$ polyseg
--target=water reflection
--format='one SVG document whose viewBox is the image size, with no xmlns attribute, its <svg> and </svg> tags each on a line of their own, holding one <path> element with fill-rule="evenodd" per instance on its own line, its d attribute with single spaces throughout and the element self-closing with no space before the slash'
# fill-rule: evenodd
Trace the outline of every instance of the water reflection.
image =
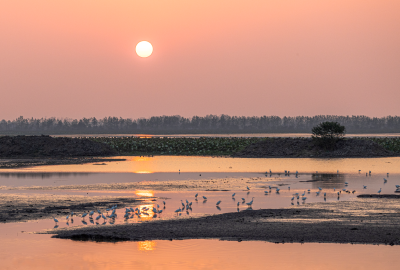
<svg viewBox="0 0 400 270">
<path fill-rule="evenodd" d="M 299 182 L 311 182 L 312 184 L 312 188 L 320 188 L 318 187 L 325 188 L 331 188 L 338 185 L 339 184 L 344 184 L 346 181 L 346 175 L 342 174 L 316 174 L 316 173 L 311 175 L 311 180 L 301 181 Z"/>
<path fill-rule="evenodd" d="M 400 157 L 378 158 L 338 158 L 324 159 L 302 158 L 232 158 L 226 157 L 220 158 L 216 157 L 168 156 L 142 157 L 121 156 L 114 158 L 123 159 L 127 159 L 125 161 L 111 162 L 105 162 L 108 166 L 93 166 L 92 164 L 43 166 L 19 169 L 4 169 L 3 172 L 12 172 L 17 170 L 22 172 L 80 172 L 84 173 L 91 172 L 97 173 L 104 172 L 113 173 L 154 172 L 176 172 L 176 175 L 185 172 L 199 172 L 203 173 L 220 172 L 228 172 L 232 173 L 236 172 L 265 173 L 271 170 L 273 174 L 279 173 L 284 174 L 284 170 L 293 172 L 289 175 L 293 175 L 297 170 L 299 175 L 306 173 L 311 173 L 317 171 L 320 173 L 336 173 L 338 169 L 342 173 L 348 173 L 369 172 L 372 168 L 374 173 L 400 173 Z"/>
<path fill-rule="evenodd" d="M 139 209 L 138 216 L 141 220 L 142 221 L 147 221 L 152 219 L 155 214 L 151 209 L 153 209 L 154 205 L 153 204 L 149 204 L 147 205 L 141 205 Z"/>
<path fill-rule="evenodd" d="M 154 197 L 154 191 L 150 190 L 136 190 L 135 193 L 137 196 L 142 197 Z"/>
<path fill-rule="evenodd" d="M 156 244 L 156 242 L 154 241 L 139 241 L 141 242 L 137 242 L 139 252 L 140 251 L 151 251 L 155 250 Z"/>
</svg>

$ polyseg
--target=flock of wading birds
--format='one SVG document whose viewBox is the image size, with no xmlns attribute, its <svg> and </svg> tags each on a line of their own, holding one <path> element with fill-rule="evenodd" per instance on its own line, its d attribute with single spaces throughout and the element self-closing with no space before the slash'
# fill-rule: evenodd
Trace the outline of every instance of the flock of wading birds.
<svg viewBox="0 0 400 270">
<path fill-rule="evenodd" d="M 114 224 L 117 217 L 118 217 L 116 211 L 119 206 L 115 205 L 102 212 L 100 209 L 90 211 L 89 213 L 85 212 L 81 216 L 83 224 L 87 225 L 85 218 L 88 216 L 90 223 L 95 224 L 94 223 L 98 224 L 103 219 L 103 224 L 106 224 L 108 219 L 109 224 Z M 138 218 L 151 215 L 154 218 L 161 214 L 166 207 L 166 202 L 163 200 L 163 208 L 162 210 L 158 204 L 151 209 L 147 207 L 125 208 L 125 212 L 124 219 L 127 220 L 137 216 Z M 179 215 L 185 211 L 189 214 L 189 211 L 192 211 L 192 202 L 189 202 L 186 198 L 186 205 L 181 199 L 181 206 L 173 212 Z M 296 200 L 298 206 L 300 203 L 300 198 L 303 204 L 307 201 L 306 192 L 305 190 L 302 194 L 294 193 L 291 199 L 291 205 L 294 205 Z M 241 198 L 242 201 L 236 204 L 238 213 L 241 204 L 247 206 L 246 210 L 252 210 L 252 206 L 255 198 L 253 196 L 251 201 L 247 202 L 245 198 Z M 338 201 L 342 192 L 355 194 L 356 190 L 351 191 L 346 189 L 348 186 L 348 182 L 343 183 L 345 187 L 337 192 L 335 187 L 333 190 L 337 195 Z M 280 194 L 281 188 L 268 186 L 268 190 L 263 191 L 265 195 L 269 195 L 274 188 L 276 194 Z M 72 212 L 65 217 L 68 226 L 69 222 L 73 223 L 73 216 L 79 216 Z M 320 196 L 323 189 L 320 186 L 316 192 L 316 196 Z M 220 205 L 222 201 L 220 199 L 216 204 L 217 209 L 221 211 Z M 400 192 L 400 185 L 395 185 L 396 191 Z M 53 218 L 56 225 L 55 227 L 58 227 L 58 219 Z M 195 201 L 198 201 L 199 194 L 195 193 Z M 208 201 L 206 196 L 202 196 L 204 203 Z M 290 176 L 290 171 L 285 171 L 285 176 Z M 232 199 L 235 200 L 236 193 L 232 193 Z M 327 194 L 325 191 L 323 194 L 325 202 Z M 247 196 L 250 192 L 250 189 L 247 185 Z M 368 171 L 365 176 L 371 175 L 371 171 Z M 272 171 L 264 173 L 267 175 L 269 173 L 272 177 Z M 382 187 L 376 192 L 380 194 L 382 190 Z M 296 170 L 295 177 L 297 178 L 299 173 Z M 311 190 L 307 189 L 307 194 L 311 194 Z M 384 184 L 389 180 L 383 178 Z M 367 185 L 363 185 L 363 189 L 367 189 Z M 290 186 L 288 186 L 288 190 L 290 191 Z M 337 171 L 337 175 L 339 175 L 339 171 Z M 389 173 L 387 173 L 387 177 L 389 177 Z M 316 174 L 318 174 L 317 170 Z"/>
</svg>

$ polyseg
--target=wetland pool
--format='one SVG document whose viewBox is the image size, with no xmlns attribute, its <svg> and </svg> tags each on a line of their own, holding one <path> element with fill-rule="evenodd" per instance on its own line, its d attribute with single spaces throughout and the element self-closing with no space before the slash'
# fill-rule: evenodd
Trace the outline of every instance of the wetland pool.
<svg viewBox="0 0 400 270">
<path fill-rule="evenodd" d="M 147 215 L 132 215 L 124 220 L 125 208 L 118 208 L 114 224 L 149 222 L 165 219 L 185 218 L 239 211 L 246 211 L 250 208 L 242 200 L 248 202 L 254 197 L 252 209 L 285 208 L 289 207 L 298 208 L 304 207 L 309 203 L 322 203 L 328 202 L 357 200 L 356 195 L 364 193 L 375 193 L 382 188 L 382 194 L 394 194 L 396 185 L 400 185 L 400 158 L 340 159 L 254 159 L 199 157 L 163 157 L 127 157 L 125 162 L 108 162 L 104 165 L 85 164 L 35 167 L 0 171 L 0 199 L 12 201 L 12 198 L 30 198 L 34 196 L 46 196 L 119 197 L 146 198 L 150 199 L 131 207 L 150 208 L 159 206 L 164 212 L 155 216 L 150 210 Z M 264 268 L 271 267 L 275 269 L 336 269 L 342 267 L 349 269 L 372 269 L 378 267 L 397 270 L 399 246 L 314 243 L 300 244 L 296 243 L 278 244 L 260 241 L 183 240 L 163 241 L 121 242 L 116 243 L 66 240 L 53 238 L 49 235 L 31 233 L 54 229 L 56 223 L 50 218 L 17 222 L 0 223 L 0 251 L 1 269 L 133 269 L 223 269 Z M 73 223 L 60 213 L 56 227 L 61 228 L 87 226 L 111 226 L 108 219 L 100 222 L 75 216 Z M 179 213 L 174 212 L 187 200 L 192 203 L 192 207 Z M 290 200 L 294 193 L 305 194 L 307 201 Z M 284 170 L 291 170 L 290 174 L 285 175 Z M 343 189 L 354 191 L 346 194 Z M 264 174 L 271 169 L 272 174 Z M 316 195 L 320 187 L 322 193 Z M 342 191 L 338 199 L 337 191 Z M 164 209 L 162 201 L 167 201 Z M 199 193 L 198 200 L 193 196 Z M 218 200 L 222 203 L 215 207 Z M 388 180 L 385 184 L 383 178 Z"/>
</svg>

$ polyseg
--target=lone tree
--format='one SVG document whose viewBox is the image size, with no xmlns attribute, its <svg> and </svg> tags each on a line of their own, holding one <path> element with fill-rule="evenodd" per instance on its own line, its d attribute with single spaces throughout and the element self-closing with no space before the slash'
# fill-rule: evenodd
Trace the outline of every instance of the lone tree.
<svg viewBox="0 0 400 270">
<path fill-rule="evenodd" d="M 344 137 L 345 133 L 345 127 L 341 125 L 337 122 L 323 122 L 318 125 L 312 128 L 312 137 L 315 142 L 320 146 L 327 149 L 333 150 L 336 146 L 336 142 Z"/>
</svg>

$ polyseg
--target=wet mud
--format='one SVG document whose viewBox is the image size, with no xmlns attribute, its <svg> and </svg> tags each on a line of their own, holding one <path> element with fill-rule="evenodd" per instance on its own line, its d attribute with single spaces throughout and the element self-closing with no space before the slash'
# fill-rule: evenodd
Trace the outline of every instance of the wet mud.
<svg viewBox="0 0 400 270">
<path fill-rule="evenodd" d="M 362 194 L 357 196 L 359 198 L 387 198 L 396 199 L 400 199 L 400 195 L 394 194 Z"/>
<path fill-rule="evenodd" d="M 100 162 L 104 163 L 105 162 L 113 162 L 124 161 L 127 159 L 113 159 L 105 158 L 83 157 L 78 157 L 72 158 L 22 158 L 4 159 L 0 159 L 0 169 L 8 169 L 39 166 L 56 165 L 63 165 L 80 164 Z"/>
<path fill-rule="evenodd" d="M 322 204 L 318 203 L 308 204 L 298 208 L 278 209 L 247 210 L 236 213 L 229 213 L 197 218 L 180 219 L 134 224 L 115 225 L 100 228 L 96 227 L 90 227 L 74 229 L 60 229 L 47 232 L 57 238 L 80 240 L 105 241 L 129 241 L 196 239 L 216 239 L 237 241 L 252 240 L 259 240 L 279 243 L 306 242 L 347 243 L 379 244 L 400 245 L 400 214 L 399 201 L 390 199 L 357 199 L 357 201 L 328 203 Z"/>
<path fill-rule="evenodd" d="M 0 223 L 42 219 L 54 217 L 58 219 L 67 215 L 73 211 L 76 215 L 80 215 L 86 212 L 96 209 L 104 210 L 116 204 L 120 207 L 123 207 L 127 205 L 138 205 L 146 201 L 152 201 L 156 199 L 152 198 L 136 198 L 134 199 L 130 197 L 112 197 L 100 196 L 94 197 L 59 195 L 48 195 L 32 194 L 28 195 L 20 194 L 0 194 Z"/>
</svg>

